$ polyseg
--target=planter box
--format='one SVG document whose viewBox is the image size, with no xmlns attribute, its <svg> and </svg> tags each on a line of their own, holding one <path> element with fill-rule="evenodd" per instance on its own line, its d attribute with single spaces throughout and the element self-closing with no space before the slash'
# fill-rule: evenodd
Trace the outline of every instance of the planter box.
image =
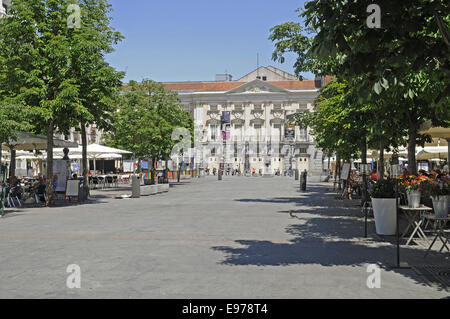
<svg viewBox="0 0 450 319">
<path fill-rule="evenodd" d="M 376 229 L 376 233 L 382 235 L 394 235 L 396 232 L 396 198 L 372 198 L 372 204 L 375 221 Z"/>
<path fill-rule="evenodd" d="M 147 185 L 145 186 L 141 186 L 141 191 L 140 189 L 141 196 L 145 196 L 157 194 L 158 192 L 157 185 Z"/>
<path fill-rule="evenodd" d="M 412 191 L 409 193 L 407 193 L 408 203 L 408 207 L 412 208 L 416 208 L 420 207 L 421 193 L 422 192 L 416 191 Z"/>
<path fill-rule="evenodd" d="M 432 197 L 433 207 L 435 214 L 437 218 L 447 218 L 448 216 L 448 212 L 450 201 L 449 203 L 449 198 L 450 196 L 446 196 L 442 196 Z"/>
</svg>

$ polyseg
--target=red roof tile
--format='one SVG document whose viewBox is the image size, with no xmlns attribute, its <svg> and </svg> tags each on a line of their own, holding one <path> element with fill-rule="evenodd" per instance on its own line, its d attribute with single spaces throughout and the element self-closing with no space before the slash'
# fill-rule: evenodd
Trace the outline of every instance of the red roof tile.
<svg viewBox="0 0 450 319">
<path fill-rule="evenodd" d="M 180 91 L 190 91 L 190 90 L 198 92 L 219 91 L 228 91 L 238 87 L 247 83 L 248 82 L 238 82 L 231 81 L 227 82 L 174 82 L 162 83 L 166 89 Z M 269 81 L 270 84 L 289 90 L 316 89 L 314 80 L 306 80 L 304 81 Z"/>
</svg>

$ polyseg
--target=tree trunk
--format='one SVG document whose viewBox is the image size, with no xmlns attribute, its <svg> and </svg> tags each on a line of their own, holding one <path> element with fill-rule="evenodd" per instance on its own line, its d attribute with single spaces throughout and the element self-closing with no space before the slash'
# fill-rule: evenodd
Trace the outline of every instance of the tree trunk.
<svg viewBox="0 0 450 319">
<path fill-rule="evenodd" d="M 16 150 L 14 150 L 11 146 L 10 148 L 10 160 L 9 177 L 9 181 L 10 185 L 13 185 L 14 178 L 15 178 L 16 160 Z"/>
<path fill-rule="evenodd" d="M 169 172 L 168 161 L 169 161 L 168 157 L 166 157 L 165 162 L 165 179 L 167 180 L 167 184 L 169 180 Z M 164 183 L 166 182 L 165 180 Z"/>
<path fill-rule="evenodd" d="M 81 128 L 82 148 L 82 165 L 83 169 L 82 174 L 84 181 L 83 194 L 82 198 L 87 201 L 89 194 L 89 178 L 88 174 L 89 170 L 89 165 L 87 155 L 87 145 L 86 126 L 83 124 L 81 124 Z"/>
<path fill-rule="evenodd" d="M 151 183 L 152 185 L 156 184 L 155 179 L 155 173 L 156 169 L 155 168 L 156 165 L 155 161 L 155 157 L 153 154 L 152 158 L 151 175 Z"/>
<path fill-rule="evenodd" d="M 380 146 L 379 160 L 378 171 L 379 179 L 382 180 L 384 179 L 384 145 L 381 141 Z"/>
<path fill-rule="evenodd" d="M 416 175 L 417 175 L 417 171 L 416 158 L 415 150 L 417 134 L 417 130 L 413 124 L 410 124 L 408 131 L 408 137 L 409 135 L 408 142 L 408 170 L 409 174 Z"/>
<path fill-rule="evenodd" d="M 337 153 L 336 158 L 336 172 L 335 181 L 337 178 L 338 184 L 338 190 L 341 190 L 340 172 L 341 168 L 341 160 L 339 154 L 340 153 Z"/>
<path fill-rule="evenodd" d="M 46 180 L 47 178 L 46 185 L 46 195 L 47 197 L 46 202 L 46 206 L 50 206 L 53 200 L 54 191 L 53 186 L 53 141 L 54 125 L 53 121 L 51 121 L 47 129 L 47 165 Z"/>
</svg>

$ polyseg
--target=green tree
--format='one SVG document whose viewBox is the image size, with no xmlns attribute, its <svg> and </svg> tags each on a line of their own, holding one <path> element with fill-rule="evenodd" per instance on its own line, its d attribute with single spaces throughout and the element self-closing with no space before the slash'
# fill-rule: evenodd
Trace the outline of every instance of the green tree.
<svg viewBox="0 0 450 319">
<path fill-rule="evenodd" d="M 383 132 L 386 122 L 391 121 L 391 127 L 398 128 L 387 140 L 397 136 L 407 129 L 410 167 L 413 173 L 416 171 L 414 145 L 423 142 L 423 137 L 417 135 L 417 131 L 421 123 L 429 118 L 436 124 L 447 125 L 450 115 L 448 107 L 450 83 L 449 27 L 450 17 L 449 2 L 444 0 L 378 1 L 382 11 L 382 28 L 372 29 L 366 26 L 368 1 L 307 1 L 300 15 L 304 20 L 304 28 L 298 23 L 286 23 L 272 28 L 271 40 L 275 42 L 275 51 L 272 58 L 282 61 L 286 52 L 297 53 L 296 73 L 311 71 L 319 75 L 331 75 L 349 82 L 357 80 L 359 84 L 358 94 L 365 104 L 373 105 L 378 116 L 387 116 L 373 123 L 371 130 L 378 133 Z M 392 112 L 398 107 L 401 112 Z"/>
<path fill-rule="evenodd" d="M 0 165 L 2 160 L 2 144 L 8 144 L 8 142 L 13 141 L 17 138 L 17 131 L 25 131 L 29 129 L 30 125 L 27 120 L 27 107 L 21 103 L 10 99 L 5 99 L 0 101 L 0 123 L 2 123 L 0 126 Z M 10 162 L 12 166 L 11 171 L 14 172 L 15 168 L 14 160 Z"/>
<path fill-rule="evenodd" d="M 176 92 L 165 90 L 162 84 L 147 80 L 145 80 L 140 83 L 131 81 L 121 98 L 117 113 L 112 120 L 112 128 L 111 133 L 107 136 L 107 140 L 110 145 L 127 149 L 132 150 L 135 158 L 139 159 L 146 158 L 151 158 L 153 164 L 151 170 L 153 184 L 157 160 L 168 160 L 171 151 L 176 142 L 171 139 L 172 132 L 176 128 L 183 127 L 192 130 L 193 126 L 193 120 L 189 113 L 183 111 L 180 104 Z"/>
<path fill-rule="evenodd" d="M 99 129 L 110 130 L 111 116 L 114 116 L 116 101 L 122 84 L 121 80 L 124 76 L 123 72 L 118 72 L 105 61 L 105 54 L 113 52 L 113 47 L 124 37 L 110 26 L 111 19 L 109 15 L 112 9 L 107 0 L 80 0 L 79 4 L 81 11 L 81 23 L 80 28 L 73 28 L 70 33 L 71 53 L 71 65 L 70 76 L 74 78 L 79 88 L 79 97 L 81 106 L 77 119 L 82 141 L 82 163 L 84 180 L 88 180 L 87 142 L 86 129 L 88 125 L 95 124 Z M 88 195 L 88 183 L 84 183 L 84 195 Z"/>
<path fill-rule="evenodd" d="M 23 101 L 31 110 L 31 121 L 36 132 L 46 132 L 48 145 L 47 150 L 47 206 L 51 203 L 53 196 L 53 136 L 56 129 L 61 132 L 66 132 L 74 123 L 82 106 L 79 99 L 79 87 L 74 78 L 70 77 L 71 66 L 70 59 L 71 54 L 70 31 L 67 24 L 67 9 L 71 1 L 65 0 L 17 0 L 12 3 L 8 17 L 3 18 L 0 24 L 0 77 L 0 86 L 3 90 L 0 98 L 8 97 Z"/>
</svg>

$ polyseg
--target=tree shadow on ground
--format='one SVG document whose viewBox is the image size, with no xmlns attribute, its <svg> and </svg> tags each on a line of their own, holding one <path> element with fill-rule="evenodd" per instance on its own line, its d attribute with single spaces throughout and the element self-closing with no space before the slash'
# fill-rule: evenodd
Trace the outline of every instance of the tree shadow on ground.
<svg viewBox="0 0 450 319">
<path fill-rule="evenodd" d="M 396 262 L 396 246 L 376 236 L 372 236 L 368 239 L 364 239 L 364 220 L 358 207 L 339 207 L 343 203 L 333 199 L 331 195 L 325 195 L 325 187 L 317 187 L 315 192 L 310 192 L 308 196 L 303 197 L 278 197 L 270 199 L 240 199 L 236 201 L 249 202 L 287 204 L 294 204 L 303 208 L 298 210 L 281 210 L 273 213 L 288 214 L 297 222 L 285 228 L 286 232 L 293 237 L 288 243 L 283 243 L 260 240 L 236 240 L 235 243 L 245 247 L 227 246 L 211 247 L 225 254 L 224 265 L 237 266 L 245 265 L 264 266 L 312 265 L 316 264 L 327 267 L 338 266 L 350 266 L 355 267 L 367 264 L 377 264 L 386 269 L 390 269 L 412 279 L 422 285 L 427 285 L 429 282 L 411 270 L 407 271 L 389 268 Z M 450 262 L 447 254 L 431 254 L 424 258 L 426 248 L 410 247 L 401 246 L 401 261 L 405 261 L 414 266 L 437 264 L 446 267 L 450 270 Z M 440 290 L 449 288 L 438 282 L 433 283 Z M 373 218 L 370 223 L 369 234 L 374 235 Z"/>
</svg>

